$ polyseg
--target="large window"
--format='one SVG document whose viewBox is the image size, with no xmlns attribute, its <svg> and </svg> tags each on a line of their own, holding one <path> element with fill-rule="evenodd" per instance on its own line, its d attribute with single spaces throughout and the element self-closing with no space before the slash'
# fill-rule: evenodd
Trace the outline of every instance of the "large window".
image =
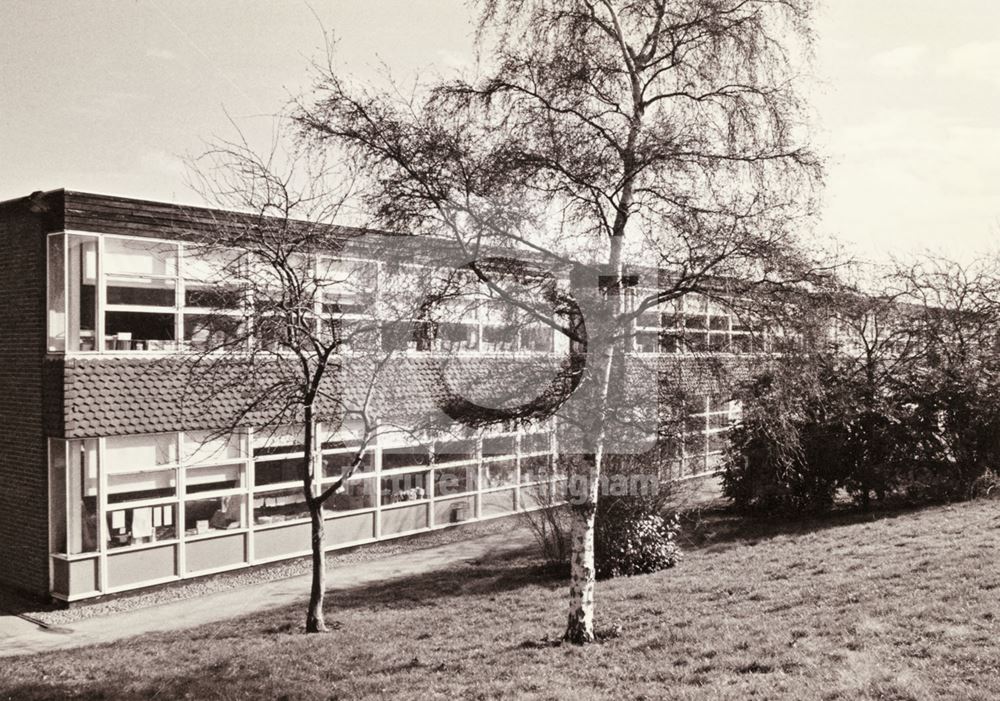
<svg viewBox="0 0 1000 701">
<path fill-rule="evenodd" d="M 53 352 L 159 352 L 185 349 L 202 351 L 247 344 L 247 310 L 268 308 L 267 295 L 254 299 L 250 289 L 280 289 L 282 282 L 271 267 L 254 261 L 245 252 L 209 250 L 194 243 L 112 235 L 56 234 L 49 236 L 48 267 L 48 349 Z M 383 343 L 383 347 L 409 351 L 550 353 L 564 348 L 566 340 L 522 311 L 477 293 L 471 276 L 418 264 L 403 264 L 386 273 L 387 265 L 371 261 L 295 254 L 290 260 L 308 293 L 315 292 L 312 309 L 307 312 L 327 338 L 337 338 L 345 347 Z M 266 347 L 279 345 L 267 334 L 268 324 L 259 322 L 254 332 Z M 427 290 L 439 291 L 441 299 L 428 307 Z"/>
<path fill-rule="evenodd" d="M 105 350 L 119 351 L 144 350 L 173 350 L 177 334 L 176 310 L 177 304 L 178 245 L 135 239 L 104 237 L 103 278 L 105 293 L 104 336 Z"/>
<path fill-rule="evenodd" d="M 513 435 L 493 435 L 482 438 L 482 464 L 481 477 L 483 490 L 513 485 L 517 484 L 517 437 Z"/>
<path fill-rule="evenodd" d="M 739 403 L 721 395 L 705 395 L 693 398 L 686 420 L 681 442 L 682 450 L 679 460 L 681 467 L 679 476 L 692 476 L 716 471 L 721 467 L 723 454 L 728 441 L 728 433 L 732 425 L 740 419 L 741 409 Z"/>
<path fill-rule="evenodd" d="M 70 441 L 50 440 L 50 490 L 51 550 L 58 553 L 79 554 L 95 552 L 99 549 L 98 498 L 99 479 L 98 468 L 98 440 L 92 439 Z"/>
<path fill-rule="evenodd" d="M 382 449 L 381 469 L 383 474 L 380 483 L 381 501 L 383 505 L 422 500 L 429 496 L 428 483 L 429 473 L 426 469 L 431 463 L 431 453 L 430 446 L 417 444 L 418 445 L 388 445 Z"/>
<path fill-rule="evenodd" d="M 751 352 L 756 349 L 752 341 L 751 330 L 744 319 L 732 309 L 718 301 L 698 294 L 689 294 L 681 298 L 672 300 L 644 312 L 635 320 L 634 350 L 643 353 L 668 353 L 691 352 L 733 353 Z M 652 294 L 652 290 L 644 290 L 639 295 L 639 300 Z"/>
</svg>

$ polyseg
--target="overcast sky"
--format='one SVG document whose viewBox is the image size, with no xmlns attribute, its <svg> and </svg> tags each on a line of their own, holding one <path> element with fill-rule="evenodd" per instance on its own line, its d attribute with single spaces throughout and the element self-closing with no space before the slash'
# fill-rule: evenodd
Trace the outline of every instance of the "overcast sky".
<svg viewBox="0 0 1000 701">
<path fill-rule="evenodd" d="M 305 87 L 307 62 L 319 53 L 322 37 L 319 21 L 340 36 L 338 59 L 349 69 L 370 78 L 381 60 L 398 74 L 438 65 L 443 71 L 470 59 L 468 12 L 459 0 L 292 0 L 261 2 L 233 0 L 107 0 L 84 2 L 49 0 L 0 0 L 0 200 L 59 187 L 170 201 L 199 201 L 184 185 L 182 155 L 200 153 L 207 138 L 232 135 L 226 113 L 252 135 L 264 137 L 274 128 L 273 116 L 290 96 Z M 877 258 L 931 248 L 969 259 L 978 251 L 997 248 L 1000 229 L 1000 3 L 995 0 L 828 0 L 817 15 L 814 104 L 818 147 L 829 161 L 825 214 L 819 228 L 865 257 Z"/>
</svg>

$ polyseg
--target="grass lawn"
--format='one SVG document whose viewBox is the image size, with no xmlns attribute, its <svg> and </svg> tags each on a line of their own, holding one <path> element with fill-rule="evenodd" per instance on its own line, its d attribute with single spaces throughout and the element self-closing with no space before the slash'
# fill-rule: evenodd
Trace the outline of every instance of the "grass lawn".
<svg viewBox="0 0 1000 701">
<path fill-rule="evenodd" d="M 280 610 L 180 633 L 153 635 L 86 649 L 0 660 L 0 697 L 16 698 L 316 698 L 417 697 L 442 698 L 917 699 L 1000 699 L 1000 501 L 980 502 L 877 516 L 839 515 L 795 525 L 743 521 L 717 514 L 702 521 L 682 563 L 666 573 L 599 583 L 599 626 L 611 635 L 587 648 L 552 645 L 545 639 L 560 632 L 564 617 L 564 584 L 529 555 L 330 596 L 328 620 L 340 627 L 325 637 L 301 635 L 302 609 Z"/>
</svg>

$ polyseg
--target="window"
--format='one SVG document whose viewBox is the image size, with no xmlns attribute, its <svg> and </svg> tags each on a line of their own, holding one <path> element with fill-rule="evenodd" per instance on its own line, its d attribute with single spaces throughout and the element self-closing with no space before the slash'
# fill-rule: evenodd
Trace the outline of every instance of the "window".
<svg viewBox="0 0 1000 701">
<path fill-rule="evenodd" d="M 521 450 L 522 454 L 531 453 L 547 453 L 551 451 L 551 436 L 547 433 L 533 433 L 522 436 Z"/>
<path fill-rule="evenodd" d="M 173 433 L 168 434 L 155 434 L 109 437 L 105 439 L 105 466 L 109 474 L 116 472 L 125 472 L 133 470 L 177 463 L 177 435 Z"/>
<path fill-rule="evenodd" d="M 426 447 L 421 446 L 383 447 L 382 454 L 382 471 L 428 466 L 430 462 L 430 455 Z"/>
<path fill-rule="evenodd" d="M 164 504 L 115 509 L 109 508 L 106 518 L 109 549 L 170 540 L 176 537 L 175 516 L 175 506 L 171 504 Z"/>
<path fill-rule="evenodd" d="M 536 456 L 521 457 L 520 463 L 521 479 L 522 484 L 527 483 L 539 482 L 546 480 L 551 476 L 550 465 L 551 457 L 548 455 L 536 455 Z"/>
<path fill-rule="evenodd" d="M 359 315 L 368 312 L 374 306 L 377 275 L 377 266 L 374 262 L 349 259 L 335 259 L 322 257 L 317 260 L 317 280 L 323 302 L 323 311 L 327 314 Z"/>
<path fill-rule="evenodd" d="M 300 426 L 283 426 L 271 429 L 265 428 L 255 432 L 253 440 L 253 457 L 270 455 L 300 453 L 304 452 L 304 428 Z"/>
<path fill-rule="evenodd" d="M 96 439 L 65 441 L 53 439 L 50 443 L 50 499 L 52 519 L 51 552 L 74 554 L 97 552 L 98 547 L 98 443 Z"/>
<path fill-rule="evenodd" d="M 97 236 L 74 235 L 50 235 L 48 256 L 49 342 L 49 351 L 96 351 L 95 338 L 97 310 Z"/>
<path fill-rule="evenodd" d="M 262 494 L 255 494 L 253 500 L 255 525 L 263 525 L 307 518 L 309 517 L 309 511 L 302 488 L 279 490 Z"/>
<path fill-rule="evenodd" d="M 694 475 L 718 469 L 721 464 L 723 452 L 728 444 L 728 433 L 732 425 L 740 418 L 740 404 L 722 395 L 708 395 L 695 398 L 685 420 L 681 443 L 683 450 L 681 455 L 682 475 Z"/>
<path fill-rule="evenodd" d="M 330 453 L 322 455 L 322 474 L 324 478 L 338 478 L 350 468 L 357 456 L 356 450 L 349 450 L 349 451 Z M 374 463 L 371 451 L 366 451 L 361 457 L 361 462 L 355 470 L 355 474 L 363 472 L 371 472 L 374 468 Z"/>
<path fill-rule="evenodd" d="M 482 485 L 484 489 L 495 488 L 517 484 L 517 464 L 516 459 L 512 458 L 503 459 L 484 461 L 482 467 Z"/>
<path fill-rule="evenodd" d="M 473 439 L 462 439 L 460 440 L 451 440 L 439 441 L 435 443 L 434 458 L 435 463 L 440 464 L 455 462 L 475 460 L 477 456 L 476 451 L 476 441 Z"/>
<path fill-rule="evenodd" d="M 372 476 L 359 479 L 355 478 L 346 482 L 341 491 L 331 496 L 324 506 L 327 511 L 340 512 L 374 508 L 376 491 L 375 480 Z"/>
<path fill-rule="evenodd" d="M 152 350 L 166 350 L 175 348 L 176 329 L 178 245 L 138 239 L 104 237 L 104 253 L 102 263 L 106 305 L 104 323 L 105 350 L 117 351 Z"/>
<path fill-rule="evenodd" d="M 294 482 L 302 480 L 302 470 L 304 457 L 289 458 L 261 461 L 256 462 L 254 468 L 254 483 L 257 487 L 290 482 Z"/>
<path fill-rule="evenodd" d="M 485 352 L 510 352 L 516 350 L 518 331 L 516 327 L 506 326 L 484 326 L 482 330 L 482 350 Z"/>
<path fill-rule="evenodd" d="M 139 471 L 126 473 L 109 473 L 107 477 L 108 491 L 107 500 L 109 504 L 134 502 L 144 500 L 169 498 L 177 496 L 176 472 L 174 468 L 164 470 Z"/>
<path fill-rule="evenodd" d="M 184 531 L 187 536 L 244 528 L 244 495 L 235 494 L 209 498 L 189 500 L 185 502 Z"/>
<path fill-rule="evenodd" d="M 65 275 L 65 235 L 49 235 L 48 242 L 48 279 L 47 284 L 48 306 L 48 351 L 53 352 L 66 351 L 66 298 Z"/>
<path fill-rule="evenodd" d="M 427 472 L 412 472 L 383 477 L 381 481 L 381 495 L 383 504 L 393 504 L 403 502 L 419 501 L 427 498 Z"/>
<path fill-rule="evenodd" d="M 185 487 L 188 494 L 194 493 L 241 489 L 242 485 L 242 473 L 243 467 L 240 463 L 230 465 L 220 465 L 204 467 L 188 467 L 185 477 Z"/>
<path fill-rule="evenodd" d="M 482 454 L 484 459 L 496 457 L 512 456 L 516 454 L 516 436 L 510 435 L 504 435 L 502 436 L 492 436 L 484 437 L 482 443 Z"/>
<path fill-rule="evenodd" d="M 245 434 L 241 433 L 227 433 L 221 435 L 206 431 L 189 431 L 184 433 L 184 462 L 191 463 L 222 462 L 235 459 L 239 459 L 245 456 L 244 450 Z"/>
<path fill-rule="evenodd" d="M 476 490 L 476 481 L 477 469 L 474 464 L 447 468 L 438 468 L 435 472 L 434 481 L 435 497 L 446 497 L 464 493 Z"/>
<path fill-rule="evenodd" d="M 475 324 L 443 322 L 434 324 L 431 328 L 434 335 L 432 346 L 435 350 L 440 350 L 448 352 L 465 351 L 475 351 L 478 344 L 478 328 Z"/>
</svg>

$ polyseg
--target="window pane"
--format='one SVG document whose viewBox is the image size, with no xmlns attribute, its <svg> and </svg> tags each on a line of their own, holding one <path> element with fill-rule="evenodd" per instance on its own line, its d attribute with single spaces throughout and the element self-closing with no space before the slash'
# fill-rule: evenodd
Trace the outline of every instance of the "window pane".
<svg viewBox="0 0 1000 701">
<path fill-rule="evenodd" d="M 494 436 L 483 438 L 482 453 L 484 458 L 506 456 L 515 454 L 515 444 L 516 440 L 514 436 Z"/>
<path fill-rule="evenodd" d="M 484 326 L 482 332 L 482 341 L 481 350 L 488 352 L 502 352 L 513 351 L 516 347 L 518 332 L 516 326 Z"/>
<path fill-rule="evenodd" d="M 184 306 L 216 310 L 233 310 L 240 309 L 243 296 L 243 291 L 238 287 L 221 285 L 209 285 L 202 283 L 186 282 L 184 293 Z"/>
<path fill-rule="evenodd" d="M 366 479 L 351 480 L 346 483 L 342 492 L 332 495 L 323 508 L 329 511 L 350 511 L 360 509 L 375 508 L 375 501 L 376 487 L 374 478 L 364 478 Z"/>
<path fill-rule="evenodd" d="M 98 474 L 97 447 L 97 439 L 70 441 L 67 455 L 68 463 L 67 486 L 68 493 L 67 536 L 69 554 L 92 552 L 97 549 Z"/>
<path fill-rule="evenodd" d="M 409 501 L 421 500 L 427 498 L 427 472 L 415 472 L 381 478 L 381 488 L 382 504 L 388 504 Z"/>
<path fill-rule="evenodd" d="M 171 504 L 115 510 L 109 509 L 106 517 L 109 549 L 173 539 L 176 535 L 175 516 L 175 506 Z"/>
<path fill-rule="evenodd" d="M 512 459 L 505 459 L 507 460 L 485 461 L 482 465 L 482 485 L 484 489 L 512 485 L 516 483 L 516 460 Z"/>
<path fill-rule="evenodd" d="M 403 321 L 383 322 L 381 329 L 381 339 L 382 349 L 386 351 L 416 351 L 424 344 L 414 322 Z"/>
<path fill-rule="evenodd" d="M 435 325 L 436 336 L 434 346 L 437 349 L 450 352 L 475 350 L 477 345 L 477 327 L 472 325 L 453 323 L 441 323 Z"/>
<path fill-rule="evenodd" d="M 550 475 L 550 456 L 546 455 L 539 455 L 541 456 L 521 457 L 521 483 L 536 482 L 546 480 Z"/>
<path fill-rule="evenodd" d="M 108 311 L 105 315 L 105 346 L 107 350 L 172 350 L 175 346 L 175 315 L 171 313 L 155 313 Z"/>
<path fill-rule="evenodd" d="M 208 499 L 189 500 L 185 504 L 185 535 L 191 535 L 242 528 L 244 524 L 243 513 L 244 495 L 232 495 Z"/>
<path fill-rule="evenodd" d="M 635 348 L 636 352 L 645 353 L 653 353 L 657 351 L 659 342 L 659 336 L 656 332 L 644 331 L 640 331 L 635 334 Z"/>
<path fill-rule="evenodd" d="M 62 234 L 48 237 L 48 280 L 47 284 L 48 302 L 48 351 L 60 352 L 66 350 L 66 306 L 65 283 L 65 238 Z"/>
<path fill-rule="evenodd" d="M 382 469 L 387 470 L 400 468 L 426 466 L 430 464 L 430 459 L 429 454 L 426 448 L 411 446 L 406 447 L 392 448 L 385 448 L 382 452 Z"/>
<path fill-rule="evenodd" d="M 322 473 L 324 478 L 336 478 L 343 474 L 351 465 L 356 457 L 356 453 L 352 451 L 350 452 L 327 454 L 322 456 Z M 370 452 L 366 452 L 362 457 L 362 461 L 355 471 L 355 474 L 359 472 L 371 472 L 374 468 L 373 456 Z"/>
<path fill-rule="evenodd" d="M 222 315 L 202 315 L 184 314 L 184 339 L 189 347 L 202 350 L 222 347 L 235 342 L 241 337 L 242 320 L 238 317 Z"/>
<path fill-rule="evenodd" d="M 240 266 L 241 253 L 237 251 L 223 251 L 196 246 L 186 245 L 184 251 L 184 266 L 183 273 L 185 278 L 193 282 L 210 283 L 215 283 L 233 279 L 241 273 Z"/>
<path fill-rule="evenodd" d="M 636 320 L 636 325 L 640 327 L 658 327 L 660 323 L 660 313 L 655 311 L 647 311 L 639 315 L 639 316 Z"/>
<path fill-rule="evenodd" d="M 188 468 L 186 475 L 186 492 L 191 493 L 234 489 L 241 488 L 241 475 L 242 465 L 236 464 L 198 468 Z"/>
<path fill-rule="evenodd" d="M 435 454 L 434 458 L 435 462 L 439 464 L 452 462 L 476 460 L 476 445 L 474 440 L 470 439 L 450 441 L 443 441 L 435 443 Z"/>
<path fill-rule="evenodd" d="M 550 452 L 551 446 L 550 435 L 546 433 L 535 433 L 522 436 L 522 442 L 521 453 Z"/>
<path fill-rule="evenodd" d="M 258 525 L 300 519 L 309 517 L 309 512 L 302 489 L 298 488 L 288 489 L 254 496 L 254 523 Z"/>
<path fill-rule="evenodd" d="M 67 239 L 66 253 L 67 263 L 67 346 L 69 350 L 96 351 L 95 338 L 97 297 L 96 293 L 97 271 L 97 237 L 69 235 Z"/>
<path fill-rule="evenodd" d="M 152 434 L 109 437 L 105 439 L 105 466 L 108 472 L 122 472 L 170 464 L 177 462 L 177 446 L 176 433 Z"/>
<path fill-rule="evenodd" d="M 680 334 L 668 334 L 664 333 L 659 338 L 659 346 L 660 352 L 667 353 L 675 353 L 680 352 L 683 348 L 683 341 Z"/>
<path fill-rule="evenodd" d="M 711 333 L 709 336 L 709 349 L 716 352 L 729 352 L 729 333 Z"/>
<path fill-rule="evenodd" d="M 285 482 L 294 482 L 302 479 L 301 473 L 304 457 L 293 458 L 255 462 L 255 471 L 254 482 L 256 486 L 260 486 Z"/>
<path fill-rule="evenodd" d="M 189 463 L 208 462 L 219 462 L 243 457 L 243 446 L 246 435 L 241 433 L 229 434 L 219 436 L 207 431 L 189 431 L 184 433 L 184 461 Z"/>
<path fill-rule="evenodd" d="M 106 273 L 142 274 L 171 276 L 177 274 L 177 246 L 173 244 L 165 244 L 140 240 L 106 237 L 104 249 L 104 265 Z"/>
<path fill-rule="evenodd" d="M 301 425 L 273 428 L 264 428 L 254 432 L 253 445 L 253 456 L 289 453 L 301 453 L 304 449 L 304 429 Z"/>
<path fill-rule="evenodd" d="M 552 352 L 554 348 L 554 330 L 550 327 L 535 323 L 529 325 L 521 330 L 521 349 L 532 352 Z"/>
<path fill-rule="evenodd" d="M 477 468 L 474 465 L 439 469 L 435 470 L 435 496 L 439 497 L 455 495 L 475 490 Z"/>
<path fill-rule="evenodd" d="M 687 349 L 692 352 L 705 352 L 708 348 L 708 334 L 704 333 L 688 333 L 685 338 Z"/>
<path fill-rule="evenodd" d="M 172 497 L 176 495 L 176 471 L 172 469 L 149 472 L 122 474 L 109 474 L 107 478 L 108 494 L 108 503 L 121 503 L 134 501 Z"/>
<path fill-rule="evenodd" d="M 118 305 L 169 307 L 176 307 L 175 284 L 174 280 L 169 280 L 146 278 L 109 278 L 106 292 L 108 304 Z"/>
</svg>

